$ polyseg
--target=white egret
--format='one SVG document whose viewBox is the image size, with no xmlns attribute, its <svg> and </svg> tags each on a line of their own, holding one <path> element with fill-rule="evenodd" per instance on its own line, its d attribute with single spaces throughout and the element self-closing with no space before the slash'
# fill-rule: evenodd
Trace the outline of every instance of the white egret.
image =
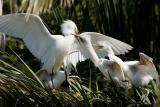
<svg viewBox="0 0 160 107">
<path fill-rule="evenodd" d="M 122 69 L 125 74 L 125 75 L 128 79 L 129 80 L 133 83 L 132 84 L 139 86 L 144 86 L 148 85 L 148 84 L 150 81 L 155 79 L 158 84 L 159 84 L 159 82 L 158 73 L 151 57 L 148 56 L 143 53 L 139 53 L 140 59 L 139 61 L 128 61 L 124 62 L 118 57 L 113 55 L 109 55 L 109 58 L 113 59 L 115 61 L 120 65 Z"/>
<path fill-rule="evenodd" d="M 41 69 L 46 70 L 49 74 L 54 73 L 58 71 L 62 65 L 63 62 L 65 67 L 66 66 L 71 63 L 75 66 L 78 61 L 81 61 L 86 59 L 81 53 L 79 50 L 79 45 L 76 41 L 78 31 L 77 27 L 74 22 L 70 21 L 71 20 L 64 21 L 62 25 L 61 24 L 61 29 L 64 36 L 60 35 L 52 35 L 45 26 L 41 19 L 38 15 L 30 14 L 28 20 L 26 20 L 25 16 L 27 15 L 24 13 L 19 13 L 15 14 L 11 14 L 0 16 L 0 31 L 9 35 L 17 38 L 21 38 L 25 43 L 30 52 L 41 61 L 43 65 Z M 99 33 L 91 32 L 86 32 L 79 35 L 80 36 L 85 36 L 90 39 L 91 42 L 94 48 L 99 56 L 102 57 L 106 56 L 106 47 L 109 46 L 112 48 L 115 54 L 123 54 L 127 52 L 133 48 L 129 45 L 113 38 L 103 35 Z"/>
<path fill-rule="evenodd" d="M 119 64 L 115 61 L 110 60 L 102 58 L 99 58 L 94 49 L 91 43 L 90 39 L 87 38 L 83 36 L 84 37 L 80 37 L 81 47 L 80 45 L 80 50 L 84 56 L 90 59 L 91 59 L 91 60 L 94 64 L 95 66 L 99 68 L 99 69 L 106 78 L 106 79 L 110 80 L 110 75 L 113 80 L 121 85 L 122 85 L 122 83 L 125 79 L 124 74 L 121 68 L 121 66 L 119 66 Z M 110 46 L 108 46 L 108 49 L 107 48 L 105 49 L 109 51 L 107 53 L 108 55 L 113 54 L 114 54 L 114 53 Z"/>
<path fill-rule="evenodd" d="M 54 73 L 59 70 L 63 62 L 64 57 L 69 53 L 73 51 L 70 48 L 76 40 L 74 35 L 78 34 L 77 33 L 77 29 L 76 24 L 70 21 L 66 21 L 61 25 L 62 29 L 65 36 L 59 35 L 52 35 L 48 30 L 43 23 L 41 19 L 38 15 L 30 14 L 28 20 L 26 20 L 25 16 L 27 15 L 24 13 L 20 14 L 11 14 L 0 16 L 0 31 L 17 38 L 21 38 L 24 42 L 27 47 L 34 56 L 36 57 L 43 63 L 42 70 L 47 70 L 49 74 L 50 73 Z"/>
</svg>

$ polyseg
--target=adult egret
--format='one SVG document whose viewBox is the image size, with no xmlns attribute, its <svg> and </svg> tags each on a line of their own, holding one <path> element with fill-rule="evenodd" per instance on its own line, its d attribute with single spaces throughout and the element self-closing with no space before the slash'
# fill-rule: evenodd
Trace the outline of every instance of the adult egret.
<svg viewBox="0 0 160 107">
<path fill-rule="evenodd" d="M 148 56 L 143 53 L 139 53 L 140 59 L 139 61 L 128 61 L 124 62 L 118 57 L 113 55 L 109 55 L 109 59 L 110 58 L 117 62 L 121 67 L 125 74 L 125 75 L 132 83 L 133 84 L 137 86 L 144 86 L 148 85 L 148 84 L 150 81 L 155 79 L 158 84 L 159 84 L 159 82 L 158 73 L 151 57 Z"/>
<path fill-rule="evenodd" d="M 46 70 L 50 73 L 58 71 L 61 66 L 63 62 L 64 57 L 69 53 L 73 51 L 70 48 L 76 40 L 74 35 L 78 34 L 77 33 L 77 28 L 75 24 L 73 22 L 69 21 L 65 21 L 62 25 L 62 29 L 65 36 L 59 35 L 52 35 L 48 30 L 43 23 L 41 19 L 38 15 L 30 14 L 28 19 L 27 21 L 25 17 L 27 15 L 23 13 L 24 14 L 11 14 L 0 16 L 0 31 L 17 38 L 21 38 L 23 40 L 27 47 L 33 55 L 37 57 L 43 64 L 42 69 Z"/>
</svg>

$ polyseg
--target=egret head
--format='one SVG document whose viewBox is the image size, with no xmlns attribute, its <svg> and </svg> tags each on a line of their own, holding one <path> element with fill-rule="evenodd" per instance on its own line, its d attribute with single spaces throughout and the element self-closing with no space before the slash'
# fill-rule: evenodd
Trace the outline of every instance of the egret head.
<svg viewBox="0 0 160 107">
<path fill-rule="evenodd" d="M 153 59 L 152 58 L 148 56 L 143 53 L 140 52 L 139 54 L 140 58 L 140 64 L 142 65 L 146 65 L 151 68 L 155 68 L 155 67 L 153 63 Z"/>
<path fill-rule="evenodd" d="M 62 33 L 64 36 L 73 35 L 77 35 L 79 33 L 78 29 L 76 25 L 73 21 L 69 20 L 67 20 L 63 21 L 63 23 L 61 25 L 61 29 Z"/>
<path fill-rule="evenodd" d="M 126 80 L 125 79 L 125 78 L 123 70 L 121 67 L 116 61 L 104 60 L 103 65 L 106 70 L 108 70 L 109 73 L 111 77 L 115 82 L 120 83 Z"/>
</svg>

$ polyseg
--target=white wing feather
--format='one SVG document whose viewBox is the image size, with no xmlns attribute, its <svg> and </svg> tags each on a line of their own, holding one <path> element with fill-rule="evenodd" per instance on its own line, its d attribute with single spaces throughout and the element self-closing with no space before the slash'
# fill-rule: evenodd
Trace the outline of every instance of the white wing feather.
<svg viewBox="0 0 160 107">
<path fill-rule="evenodd" d="M 72 70 L 70 69 L 76 69 L 76 65 L 77 63 L 85 60 L 86 59 L 88 59 L 84 57 L 81 53 L 79 48 L 80 48 L 79 42 L 77 41 L 75 41 L 72 45 L 69 50 L 69 54 L 64 58 L 64 64 L 65 70 L 69 72 L 70 71 Z"/>
<path fill-rule="evenodd" d="M 55 60 L 56 50 L 56 42 L 54 42 L 58 39 L 61 39 L 61 36 L 52 36 L 43 23 L 40 17 L 36 15 L 31 14 L 30 16 L 29 14 L 29 18 L 27 21 L 25 17 L 27 15 L 23 13 L 21 14 L 12 14 L 0 16 L 0 32 L 2 32 L 14 37 L 23 39 L 23 40 L 28 48 L 34 56 L 41 60 L 41 62 L 45 64 L 45 68 L 52 69 L 51 66 L 52 68 L 51 64 L 53 65 Z"/>
<path fill-rule="evenodd" d="M 108 55 L 108 46 L 110 46 L 113 51 L 115 55 L 124 54 L 126 53 L 133 48 L 132 46 L 128 45 L 128 44 L 113 38 L 99 33 L 93 32 L 85 32 L 79 35 L 82 36 L 88 36 L 86 37 L 90 38 L 92 44 L 95 50 L 99 57 L 104 57 Z"/>
</svg>

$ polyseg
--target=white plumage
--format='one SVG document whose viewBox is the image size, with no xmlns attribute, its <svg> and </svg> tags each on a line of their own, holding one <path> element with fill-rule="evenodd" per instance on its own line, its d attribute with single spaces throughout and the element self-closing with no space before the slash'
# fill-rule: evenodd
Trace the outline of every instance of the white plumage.
<svg viewBox="0 0 160 107">
<path fill-rule="evenodd" d="M 108 71 L 113 80 L 114 80 L 122 85 L 123 85 L 123 81 L 127 79 L 131 81 L 134 85 L 140 86 L 144 86 L 148 84 L 151 80 L 155 79 L 157 83 L 159 83 L 158 74 L 156 68 L 153 63 L 152 58 L 151 58 L 143 53 L 139 53 L 140 59 L 140 61 L 129 61 L 123 62 L 119 57 L 115 56 L 113 51 L 111 47 L 109 45 L 108 48 L 108 56 L 110 60 L 109 60 L 102 58 L 100 60 L 94 50 L 90 40 L 89 39 L 85 37 L 81 37 L 82 44 L 81 45 L 81 51 L 84 56 L 87 57 L 91 59 L 95 66 L 97 66 L 106 78 L 109 79 Z"/>
<path fill-rule="evenodd" d="M 110 80 L 110 77 L 111 76 L 112 79 L 121 85 L 122 85 L 122 83 L 125 79 L 123 71 L 119 65 L 119 63 L 118 65 L 115 61 L 102 58 L 99 58 L 94 49 L 90 40 L 91 39 L 87 39 L 89 38 L 82 36 L 84 37 L 80 37 L 80 43 L 81 41 L 80 50 L 83 56 L 89 58 L 90 58 L 92 62 L 93 62 L 95 66 L 99 68 L 102 73 L 106 78 L 106 79 Z M 109 46 L 107 47 L 106 45 L 106 50 L 108 50 L 106 54 L 108 54 L 107 56 L 111 54 L 115 54 L 114 53 L 111 47 Z M 108 75 L 110 74 L 110 76 Z"/>
<path fill-rule="evenodd" d="M 65 74 L 65 72 L 60 70 L 60 71 L 56 73 L 53 77 L 53 79 L 50 79 L 47 84 L 48 85 L 50 86 L 48 87 L 54 87 L 52 86 L 56 87 L 56 88 L 61 86 L 61 85 L 66 79 L 67 74 Z"/>
<path fill-rule="evenodd" d="M 117 54 L 123 54 L 132 48 L 131 46 L 118 40 L 112 38 L 95 32 L 87 32 L 80 34 L 78 40 L 79 38 L 79 49 L 74 51 L 74 52 L 69 54 L 65 59 L 64 63 L 71 63 L 75 66 L 78 61 L 83 61 L 88 58 L 91 59 L 95 66 L 97 66 L 103 74 L 107 79 L 110 79 L 108 72 L 109 72 L 113 80 L 114 80 L 121 85 L 125 79 L 124 74 L 119 65 L 114 61 L 109 60 L 102 58 L 99 59 L 99 57 L 104 57 L 109 55 L 110 54 L 114 54 L 114 52 Z M 58 81 L 58 77 L 64 77 L 65 77 L 65 75 L 64 71 L 59 72 L 61 73 L 57 72 L 52 81 L 54 85 L 54 82 Z M 67 71 L 67 76 L 69 73 L 69 71 Z M 64 81 L 66 80 L 63 78 L 63 82 Z M 55 86 L 61 86 L 59 85 L 61 84 L 57 85 Z M 63 83 L 61 80 L 61 82 L 58 83 Z M 62 80 L 62 78 L 60 79 Z"/>
<path fill-rule="evenodd" d="M 155 79 L 158 84 L 159 84 L 159 82 L 158 73 L 154 64 L 153 63 L 152 58 L 151 58 L 143 53 L 139 53 L 140 59 L 139 61 L 129 61 L 123 62 L 119 57 L 112 55 L 108 56 L 112 59 L 118 63 L 121 67 L 124 72 L 126 77 L 132 82 L 132 84 L 139 86 L 146 86 L 151 80 Z"/>
<path fill-rule="evenodd" d="M 37 57 L 43 64 L 42 69 L 46 70 L 50 73 L 54 72 L 58 71 L 61 66 L 63 62 L 64 57 L 71 51 L 70 48 L 73 44 L 75 40 L 75 37 L 72 35 L 76 35 L 76 33 L 73 29 L 77 29 L 75 24 L 73 23 L 71 23 L 67 24 L 67 22 L 63 25 L 69 25 L 66 27 L 62 27 L 64 31 L 65 29 L 68 35 L 63 36 L 61 35 L 54 35 L 50 34 L 50 33 L 43 23 L 40 17 L 36 15 L 30 14 L 28 20 L 25 19 L 26 14 L 10 14 L 8 15 L 4 15 L 0 17 L 0 32 L 3 32 L 14 37 L 21 38 L 25 43 L 27 47 L 33 55 Z"/>
<path fill-rule="evenodd" d="M 103 58 L 107 56 L 109 51 L 109 47 L 110 47 L 114 54 L 117 55 L 124 54 L 126 53 L 133 48 L 133 47 L 123 42 L 108 36 L 95 32 L 85 32 L 80 34 L 77 36 L 84 37 L 86 38 L 84 39 L 89 39 L 89 42 L 90 40 L 92 45 L 94 49 L 94 50 L 98 56 L 98 57 Z M 90 58 L 87 56 L 85 56 L 81 54 L 83 52 L 79 50 L 79 47 L 77 50 L 77 47 L 76 50 L 72 53 L 71 53 L 65 58 L 64 65 L 67 63 L 65 62 L 72 63 L 74 66 L 75 67 L 77 62 L 80 61 L 85 61 L 83 60 Z M 67 59 L 69 59 L 69 62 L 68 61 Z M 72 50 L 76 49 L 75 48 L 73 49 Z M 80 46 L 75 46 L 78 47 Z M 85 49 L 84 50 L 85 52 Z"/>
</svg>

